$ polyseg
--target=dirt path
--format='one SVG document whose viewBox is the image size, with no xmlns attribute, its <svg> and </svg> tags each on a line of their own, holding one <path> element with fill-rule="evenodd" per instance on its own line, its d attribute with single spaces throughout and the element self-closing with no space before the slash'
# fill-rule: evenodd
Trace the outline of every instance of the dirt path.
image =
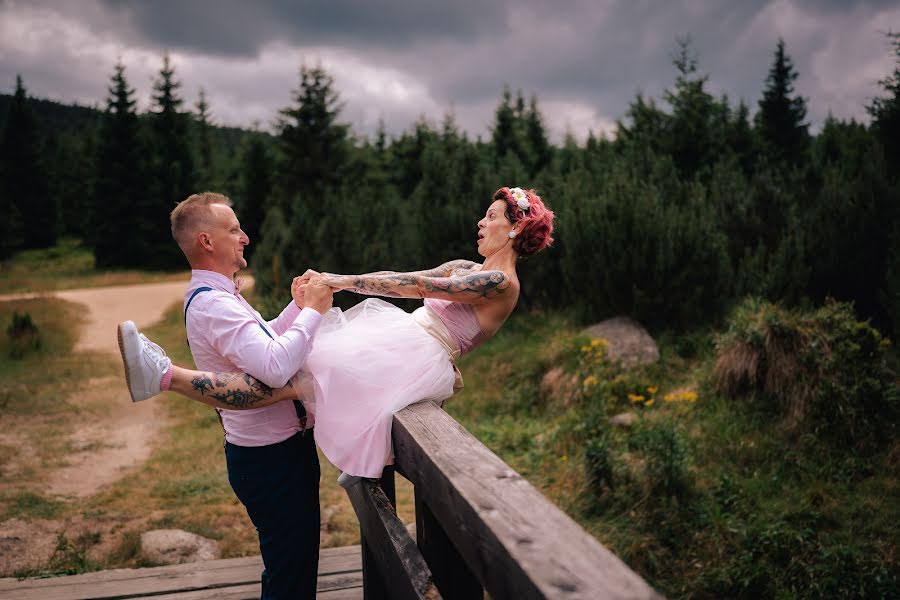
<svg viewBox="0 0 900 600">
<path fill-rule="evenodd" d="M 70 403 L 104 407 L 105 418 L 100 421 L 73 422 L 70 445 L 74 451 L 68 458 L 68 465 L 49 474 L 46 490 L 52 494 L 80 497 L 91 495 L 101 487 L 117 480 L 130 468 L 149 458 L 156 439 L 165 424 L 163 405 L 152 401 L 132 403 L 122 377 L 93 380 L 85 392 L 69 398 Z M 121 320 L 132 319 L 141 329 L 160 321 L 166 309 L 182 298 L 187 281 L 59 291 L 39 295 L 57 297 L 83 305 L 87 311 L 87 323 L 82 327 L 75 351 L 99 351 L 119 356 L 116 327 Z M 0 300 L 28 297 L 28 295 L 0 296 Z"/>
</svg>

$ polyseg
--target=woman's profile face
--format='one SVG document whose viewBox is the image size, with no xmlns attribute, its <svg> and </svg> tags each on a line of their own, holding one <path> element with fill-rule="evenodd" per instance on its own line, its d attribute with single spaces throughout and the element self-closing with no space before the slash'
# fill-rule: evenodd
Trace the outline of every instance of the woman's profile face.
<svg viewBox="0 0 900 600">
<path fill-rule="evenodd" d="M 505 245 L 510 242 L 509 233 L 513 228 L 512 223 L 506 218 L 506 211 L 507 203 L 502 200 L 495 200 L 488 208 L 485 215 L 478 223 L 478 251 L 481 256 L 488 257 L 495 253 Z"/>
</svg>

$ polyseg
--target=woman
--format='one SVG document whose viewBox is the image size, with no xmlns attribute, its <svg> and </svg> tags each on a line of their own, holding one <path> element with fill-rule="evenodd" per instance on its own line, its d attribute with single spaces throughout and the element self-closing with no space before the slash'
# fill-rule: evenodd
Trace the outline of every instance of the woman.
<svg viewBox="0 0 900 600">
<path fill-rule="evenodd" d="M 345 312 L 333 308 L 322 322 L 311 353 L 290 386 L 273 390 L 247 374 L 199 372 L 180 368 L 168 362 L 160 348 L 148 342 L 151 352 L 159 351 L 164 388 L 218 408 L 234 410 L 257 408 L 300 395 L 315 424 L 315 439 L 327 459 L 344 472 L 339 482 L 347 487 L 362 477 L 380 477 L 384 466 L 392 461 L 391 430 L 392 414 L 404 407 L 423 400 L 443 401 L 461 387 L 461 379 L 454 360 L 494 335 L 513 311 L 520 292 L 515 263 L 519 257 L 532 255 L 552 243 L 553 214 L 533 191 L 503 187 L 494 194 L 493 201 L 478 224 L 478 252 L 486 260 L 481 264 L 459 259 L 426 271 L 403 273 L 384 271 L 362 275 L 306 274 L 303 285 L 325 285 L 362 294 L 402 298 L 424 298 L 424 305 L 411 314 L 379 299 L 369 299 Z"/>
</svg>

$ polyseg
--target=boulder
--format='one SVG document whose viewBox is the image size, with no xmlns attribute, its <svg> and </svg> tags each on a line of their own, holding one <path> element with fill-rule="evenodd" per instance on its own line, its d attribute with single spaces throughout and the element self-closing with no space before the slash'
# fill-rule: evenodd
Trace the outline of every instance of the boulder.
<svg viewBox="0 0 900 600">
<path fill-rule="evenodd" d="M 659 350 L 656 343 L 643 326 L 629 317 L 615 317 L 591 326 L 584 330 L 584 334 L 592 338 L 604 338 L 608 343 L 605 356 L 626 368 L 630 368 L 655 362 L 659 359 Z"/>
<path fill-rule="evenodd" d="M 614 416 L 609 419 L 610 424 L 614 426 L 623 427 L 629 427 L 637 421 L 638 417 L 635 413 L 631 412 L 627 412 L 625 413 L 621 413 Z"/>
<path fill-rule="evenodd" d="M 157 564 L 176 564 L 209 560 L 219 559 L 219 549 L 216 541 L 186 531 L 175 529 L 164 529 L 145 532 L 141 534 L 140 542 L 141 552 L 144 558 Z"/>
</svg>

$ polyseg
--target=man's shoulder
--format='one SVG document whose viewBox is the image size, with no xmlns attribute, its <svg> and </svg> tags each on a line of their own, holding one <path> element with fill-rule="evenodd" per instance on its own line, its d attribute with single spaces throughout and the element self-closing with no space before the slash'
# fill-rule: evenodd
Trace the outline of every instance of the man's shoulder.
<svg viewBox="0 0 900 600">
<path fill-rule="evenodd" d="M 186 315 L 205 313 L 214 313 L 226 309 L 230 306 L 237 306 L 237 301 L 234 295 L 222 290 L 216 289 L 203 289 L 204 285 L 203 286 L 189 287 L 184 299 L 184 304 Z"/>
</svg>

